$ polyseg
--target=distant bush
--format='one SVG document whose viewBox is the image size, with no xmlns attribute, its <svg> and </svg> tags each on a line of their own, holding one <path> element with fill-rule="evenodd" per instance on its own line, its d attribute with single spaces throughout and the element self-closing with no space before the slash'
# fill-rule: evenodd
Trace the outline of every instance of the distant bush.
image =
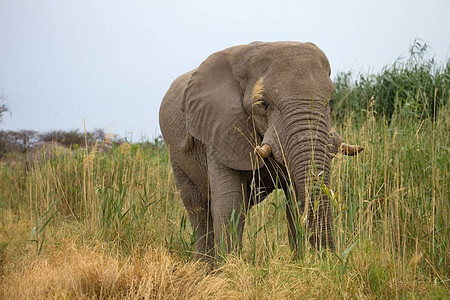
<svg viewBox="0 0 450 300">
<path fill-rule="evenodd" d="M 81 145 L 85 144 L 85 137 L 84 133 L 82 133 L 77 129 L 68 131 L 58 130 L 49 131 L 44 133 L 39 134 L 40 141 L 45 142 L 56 142 L 68 147 L 75 145 Z M 92 137 L 92 133 L 87 133 L 86 138 L 91 142 Z"/>
<path fill-rule="evenodd" d="M 332 106 L 334 116 L 339 122 L 353 113 L 357 120 L 363 120 L 372 97 L 374 97 L 374 110 L 380 115 L 390 119 L 396 111 L 402 116 L 406 114 L 415 116 L 419 118 L 435 118 L 437 111 L 448 103 L 450 92 L 450 58 L 444 66 L 440 66 L 433 58 L 425 59 L 428 49 L 428 45 L 417 40 L 410 46 L 410 56 L 406 61 L 399 59 L 392 65 L 384 67 L 379 74 L 359 75 L 357 79 L 353 80 L 351 72 L 339 73 L 335 79 L 336 92 Z"/>
<path fill-rule="evenodd" d="M 124 141 L 116 135 L 112 135 L 107 133 L 102 129 L 95 129 L 91 132 L 81 132 L 77 129 L 67 131 L 59 130 L 55 130 L 46 132 L 39 135 L 39 140 L 43 142 L 55 142 L 59 143 L 64 146 L 69 147 L 79 147 L 92 146 L 96 143 L 100 143 L 106 141 L 109 143 L 116 143 L 120 144 Z"/>
</svg>

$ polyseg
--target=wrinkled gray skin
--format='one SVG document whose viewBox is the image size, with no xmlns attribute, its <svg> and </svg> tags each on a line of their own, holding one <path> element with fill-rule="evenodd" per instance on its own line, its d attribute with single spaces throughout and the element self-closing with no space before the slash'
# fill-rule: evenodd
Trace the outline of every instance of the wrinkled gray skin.
<svg viewBox="0 0 450 300">
<path fill-rule="evenodd" d="M 318 189 L 311 189 L 311 184 L 322 183 L 328 186 L 330 160 L 337 152 L 342 140 L 331 125 L 329 103 L 334 91 L 334 86 L 329 76 L 331 71 L 328 60 L 323 52 L 312 43 L 287 42 L 265 43 L 258 42 L 247 45 L 232 47 L 211 55 L 196 69 L 181 76 L 174 81 L 163 99 L 160 110 L 160 125 L 163 136 L 170 149 L 170 156 L 176 182 L 197 238 L 197 257 L 212 262 L 216 254 L 214 245 L 225 241 L 228 251 L 240 247 L 246 211 L 263 199 L 275 188 L 275 177 L 279 176 L 278 183 L 292 203 L 301 203 L 297 206 L 286 205 L 290 244 L 295 250 L 298 244 L 295 220 L 306 210 L 307 221 L 311 234 L 310 241 L 315 248 L 334 248 L 332 233 L 333 218 L 329 198 Z M 263 160 L 255 156 L 253 147 L 264 144 L 271 145 L 272 154 Z M 230 219 L 238 224 L 237 241 L 230 233 Z M 288 178 L 292 178 L 293 186 L 289 189 Z M 317 210 L 310 209 L 315 200 Z"/>
</svg>

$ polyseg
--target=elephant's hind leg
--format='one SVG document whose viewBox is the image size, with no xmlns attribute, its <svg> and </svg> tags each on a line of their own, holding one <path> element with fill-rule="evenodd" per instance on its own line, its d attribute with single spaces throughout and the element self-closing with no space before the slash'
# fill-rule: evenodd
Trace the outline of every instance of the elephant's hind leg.
<svg viewBox="0 0 450 300">
<path fill-rule="evenodd" d="M 203 196 L 199 189 L 186 174 L 176 163 L 172 161 L 172 165 L 177 186 L 179 190 L 183 202 L 187 210 L 188 214 L 196 239 L 196 257 L 209 263 L 213 263 L 215 259 L 214 254 L 214 241 L 213 226 L 207 194 Z"/>
</svg>

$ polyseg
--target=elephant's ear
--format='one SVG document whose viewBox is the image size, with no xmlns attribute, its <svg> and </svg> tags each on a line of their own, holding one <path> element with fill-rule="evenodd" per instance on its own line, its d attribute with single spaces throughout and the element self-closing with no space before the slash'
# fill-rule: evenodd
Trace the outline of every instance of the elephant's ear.
<svg viewBox="0 0 450 300">
<path fill-rule="evenodd" d="M 251 170 L 255 160 L 254 147 L 259 142 L 252 132 L 250 119 L 244 110 L 241 98 L 243 97 L 238 79 L 235 75 L 224 52 L 217 52 L 206 59 L 192 76 L 190 81 L 185 91 L 182 110 L 186 113 L 187 129 L 191 135 L 211 148 L 218 159 L 228 167 L 239 170 Z"/>
</svg>

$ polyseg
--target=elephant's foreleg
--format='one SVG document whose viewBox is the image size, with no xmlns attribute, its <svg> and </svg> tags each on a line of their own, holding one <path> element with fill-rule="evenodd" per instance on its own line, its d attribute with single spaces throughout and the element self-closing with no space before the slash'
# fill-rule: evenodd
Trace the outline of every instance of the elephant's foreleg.
<svg viewBox="0 0 450 300">
<path fill-rule="evenodd" d="M 174 175 L 178 189 L 179 189 L 182 200 L 187 210 L 188 214 L 196 239 L 196 257 L 209 263 L 214 263 L 214 246 L 213 225 L 211 216 L 209 203 L 207 195 L 203 195 L 198 188 L 186 174 L 182 169 L 172 162 L 172 166 L 174 171 Z"/>
<path fill-rule="evenodd" d="M 242 244 L 242 235 L 244 226 L 245 218 L 244 198 L 248 195 L 246 183 L 241 172 L 236 170 L 231 169 L 225 166 L 213 158 L 208 159 L 208 175 L 210 183 L 211 195 L 211 204 L 214 227 L 215 240 L 219 253 L 227 253 L 231 251 L 240 249 Z"/>
</svg>

